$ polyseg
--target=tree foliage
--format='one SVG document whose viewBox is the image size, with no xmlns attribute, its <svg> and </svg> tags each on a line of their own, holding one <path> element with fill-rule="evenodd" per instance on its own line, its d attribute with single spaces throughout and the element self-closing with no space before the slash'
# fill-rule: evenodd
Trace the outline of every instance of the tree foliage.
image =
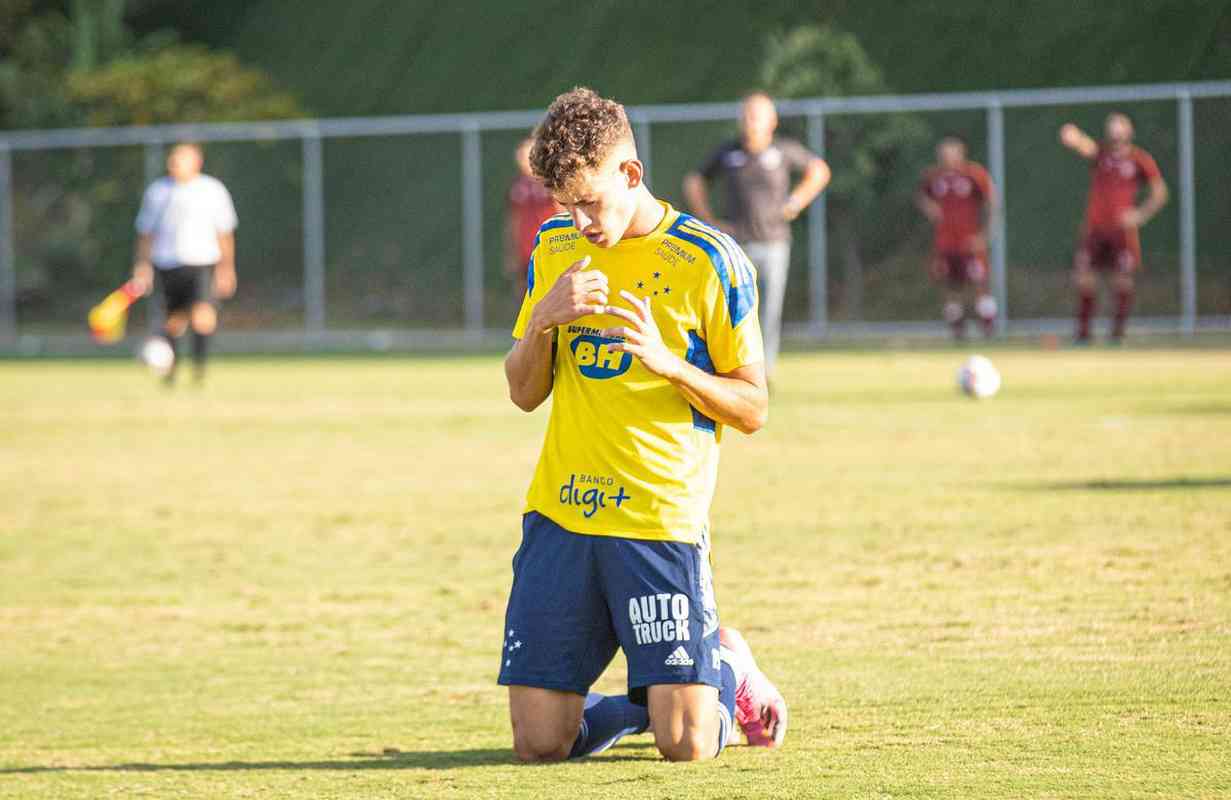
<svg viewBox="0 0 1231 800">
<path fill-rule="evenodd" d="M 766 90 L 776 97 L 834 97 L 883 94 L 889 91 L 881 69 L 873 62 L 854 35 L 826 26 L 809 25 L 770 35 L 766 43 L 761 79 Z M 865 207 L 893 188 L 893 177 L 903 162 L 908 162 L 926 147 L 930 134 L 928 126 L 915 115 L 907 114 L 860 115 L 833 115 L 826 119 L 826 139 L 832 159 L 839 162 L 829 192 L 840 203 L 857 209 Z"/>
<path fill-rule="evenodd" d="M 96 70 L 70 73 L 67 80 L 68 94 L 89 125 L 150 124 L 176 122 L 236 121 L 292 118 L 302 116 L 304 112 L 294 96 L 278 89 L 264 72 L 241 64 L 232 53 L 210 51 L 203 46 L 179 44 L 160 48 L 154 52 L 121 57 Z"/>
</svg>

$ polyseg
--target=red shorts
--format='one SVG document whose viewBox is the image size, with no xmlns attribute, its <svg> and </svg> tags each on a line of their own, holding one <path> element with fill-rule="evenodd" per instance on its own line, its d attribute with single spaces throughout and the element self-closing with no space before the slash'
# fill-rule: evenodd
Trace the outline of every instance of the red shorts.
<svg viewBox="0 0 1231 800">
<path fill-rule="evenodd" d="M 1131 274 L 1139 268 L 1141 263 L 1141 252 L 1137 229 L 1116 228 L 1103 230 L 1087 230 L 1084 234 L 1075 256 L 1075 268 L 1080 269 L 1091 269 Z"/>
<path fill-rule="evenodd" d="M 981 251 L 974 252 L 938 250 L 933 255 L 930 270 L 933 281 L 948 283 L 951 287 L 958 288 L 969 285 L 980 286 L 986 284 L 988 277 L 988 269 L 986 255 Z"/>
</svg>

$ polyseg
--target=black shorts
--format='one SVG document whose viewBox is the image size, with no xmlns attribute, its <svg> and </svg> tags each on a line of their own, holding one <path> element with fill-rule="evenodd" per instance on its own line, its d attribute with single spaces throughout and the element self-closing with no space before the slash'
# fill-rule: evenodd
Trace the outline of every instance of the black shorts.
<svg viewBox="0 0 1231 800">
<path fill-rule="evenodd" d="M 202 302 L 213 305 L 213 265 L 207 266 L 181 266 L 168 269 L 156 268 L 156 284 L 161 290 L 167 313 L 190 310 L 193 305 Z"/>
</svg>

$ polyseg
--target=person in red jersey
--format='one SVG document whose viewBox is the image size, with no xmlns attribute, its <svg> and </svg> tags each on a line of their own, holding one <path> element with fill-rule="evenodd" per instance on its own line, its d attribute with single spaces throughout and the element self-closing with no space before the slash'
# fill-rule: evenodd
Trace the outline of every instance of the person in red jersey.
<svg viewBox="0 0 1231 800">
<path fill-rule="evenodd" d="M 561 211 L 561 207 L 554 201 L 539 179 L 532 174 L 529 156 L 534 139 L 528 138 L 520 142 L 515 152 L 515 159 L 520 172 L 511 185 L 507 197 L 505 257 L 505 271 L 513 286 L 515 297 L 519 302 L 524 297 L 527 287 L 527 269 L 535 244 L 540 225 L 549 217 Z"/>
<path fill-rule="evenodd" d="M 992 336 L 998 311 L 996 302 L 988 288 L 987 243 L 987 224 L 995 210 L 997 200 L 992 180 L 984 167 L 966 159 L 966 144 L 955 135 L 941 139 L 937 147 L 937 164 L 925 170 L 916 198 L 918 207 L 935 227 L 934 247 L 929 270 L 933 280 L 946 287 L 943 315 L 958 341 L 965 337 L 968 295 L 973 295 L 973 310 L 980 320 L 985 336 Z"/>
<path fill-rule="evenodd" d="M 1097 271 L 1109 272 L 1116 295 L 1116 307 L 1111 336 L 1114 343 L 1121 341 L 1134 297 L 1136 272 L 1142 266 L 1138 232 L 1168 201 L 1168 189 L 1153 158 L 1132 142 L 1134 132 L 1131 120 L 1124 113 L 1112 113 L 1106 119 L 1104 141 L 1096 142 L 1071 122 L 1060 128 L 1060 140 L 1063 145 L 1090 162 L 1091 182 L 1084 226 L 1074 260 L 1074 282 L 1079 295 L 1075 340 L 1077 344 L 1088 344 L 1097 295 Z M 1136 203 L 1141 186 L 1149 187 L 1146 199 L 1139 207 Z"/>
</svg>

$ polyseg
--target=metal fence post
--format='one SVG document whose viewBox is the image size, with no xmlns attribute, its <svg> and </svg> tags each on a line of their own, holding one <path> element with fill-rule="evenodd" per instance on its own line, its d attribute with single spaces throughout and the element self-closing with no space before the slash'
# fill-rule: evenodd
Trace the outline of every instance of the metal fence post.
<svg viewBox="0 0 1231 800">
<path fill-rule="evenodd" d="M 12 186 L 11 154 L 8 146 L 0 142 L 0 339 L 9 340 L 15 339 L 17 330 L 16 286 L 14 247 L 13 203 L 15 196 Z"/>
<path fill-rule="evenodd" d="M 1179 182 L 1181 257 L 1180 289 L 1181 297 L 1181 331 L 1186 336 L 1195 335 L 1197 312 L 1196 246 L 1193 133 L 1193 113 L 1191 92 L 1184 90 L 1178 94 L 1179 162 Z"/>
<path fill-rule="evenodd" d="M 312 128 L 304 133 L 301 140 L 302 151 L 303 215 L 302 225 L 304 268 L 304 318 L 305 332 L 309 334 L 320 334 L 325 328 L 325 249 L 322 146 L 319 131 Z"/>
<path fill-rule="evenodd" d="M 1007 329 L 1008 315 L 1006 266 L 1007 241 L 1006 236 L 1007 196 L 1004 157 L 1004 131 L 1002 106 L 998 100 L 987 106 L 988 159 L 992 179 L 999 202 L 996 210 L 989 221 L 992 291 L 998 306 L 998 312 L 995 324 L 997 333 L 1003 335 Z"/>
<path fill-rule="evenodd" d="M 162 176 L 164 171 L 164 150 L 161 142 L 155 139 L 151 139 L 145 143 L 143 150 L 143 165 L 146 187 Z"/>
<path fill-rule="evenodd" d="M 469 337 L 477 339 L 482 335 L 484 320 L 483 218 L 482 199 L 482 160 L 480 127 L 477 123 L 469 122 L 462 131 L 462 230 L 464 323 L 466 332 Z"/>
<path fill-rule="evenodd" d="M 634 132 L 639 160 L 643 163 L 645 174 L 645 179 L 648 185 L 651 173 L 652 146 L 651 123 L 647 120 L 639 118 L 634 124 Z"/>
<path fill-rule="evenodd" d="M 827 221 L 827 192 L 822 192 L 809 207 L 808 216 L 809 247 L 808 252 L 809 316 L 811 335 L 815 338 L 825 337 L 828 322 Z M 807 115 L 807 137 L 809 148 L 822 159 L 825 155 L 825 144 L 824 117 L 821 112 L 815 111 Z"/>
<path fill-rule="evenodd" d="M 146 141 L 143 148 L 143 169 L 145 185 L 144 189 L 157 180 L 163 175 L 165 168 L 165 156 L 162 142 L 156 138 L 151 138 Z M 165 310 L 163 297 L 161 292 L 152 292 L 149 296 L 147 303 L 147 333 L 152 336 L 162 329 L 165 319 Z"/>
</svg>

